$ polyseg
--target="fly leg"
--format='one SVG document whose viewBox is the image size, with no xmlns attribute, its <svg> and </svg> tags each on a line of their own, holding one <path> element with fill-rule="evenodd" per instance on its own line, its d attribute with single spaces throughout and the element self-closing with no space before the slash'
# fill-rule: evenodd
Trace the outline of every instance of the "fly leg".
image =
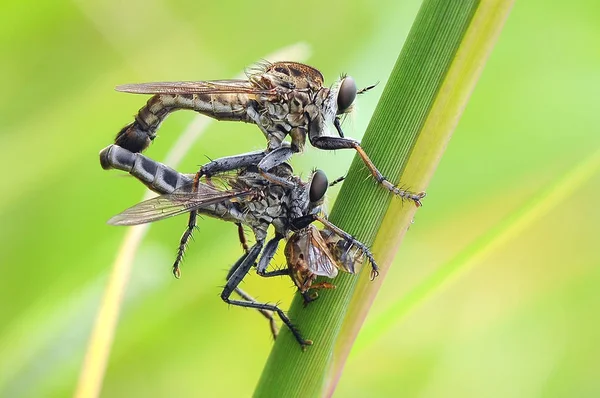
<svg viewBox="0 0 600 398">
<path fill-rule="evenodd" d="M 283 236 L 277 235 L 267 243 L 257 265 L 257 273 L 262 277 L 271 277 L 276 276 L 289 275 L 289 269 L 283 269 L 267 272 L 266 269 L 274 256 L 276 252 L 279 243 Z M 246 254 L 249 252 L 245 235 L 241 224 L 237 222 L 238 228 L 238 237 Z"/>
<path fill-rule="evenodd" d="M 257 241 L 247 254 L 243 256 L 239 264 L 231 274 L 221 294 L 221 298 L 227 303 L 242 307 L 266 310 L 276 312 L 284 324 L 287 326 L 303 349 L 308 345 L 312 345 L 312 341 L 303 339 L 298 329 L 292 324 L 290 320 L 280 308 L 275 305 L 264 303 L 260 303 L 248 301 L 236 300 L 231 299 L 230 296 L 251 268 L 258 257 L 263 247 L 264 241 Z"/>
<path fill-rule="evenodd" d="M 343 134 L 341 128 L 339 119 L 335 118 L 333 123 L 342 137 L 318 136 L 309 136 L 310 141 L 313 146 L 317 148 L 326 150 L 349 149 L 355 149 L 376 181 L 381 184 L 392 193 L 404 199 L 408 199 L 413 201 L 417 207 L 422 206 L 421 199 L 425 197 L 425 192 L 413 192 L 396 187 L 390 182 L 383 175 L 376 167 L 365 152 L 358 141 L 348 138 L 343 138 Z"/>
<path fill-rule="evenodd" d="M 331 283 L 325 282 L 318 282 L 320 283 L 311 284 L 309 288 L 305 291 L 300 293 L 303 298 L 303 302 L 304 308 L 310 303 L 318 299 L 319 295 L 317 290 L 322 289 L 334 289 L 337 287 Z"/>
<path fill-rule="evenodd" d="M 279 243 L 284 237 L 280 235 L 277 235 L 267 243 L 260 259 L 257 266 L 257 272 L 259 276 L 266 277 L 272 277 L 276 276 L 289 275 L 289 269 L 285 268 L 280 269 L 272 271 L 266 271 L 267 268 L 274 256 L 278 247 Z"/>
<path fill-rule="evenodd" d="M 269 322 L 269 327 L 274 340 L 277 339 L 279 332 L 279 328 L 277 325 L 272 311 L 260 308 L 258 310 Z M 260 305 L 255 299 L 240 288 L 236 288 L 235 290 L 238 295 L 243 299 L 247 301 L 255 304 Z"/>
<path fill-rule="evenodd" d="M 222 172 L 239 169 L 257 164 L 267 155 L 267 151 L 256 151 L 238 155 L 225 157 L 213 160 L 202 166 L 200 171 L 201 175 L 211 176 Z"/>
<path fill-rule="evenodd" d="M 351 235 L 335 225 L 325 218 L 316 214 L 314 218 L 320 222 L 332 231 L 337 235 L 342 238 L 349 242 L 351 246 L 355 246 L 359 248 L 365 255 L 368 259 L 371 264 L 371 280 L 374 280 L 379 274 L 379 268 L 371 252 L 366 245 L 359 241 Z"/>
<path fill-rule="evenodd" d="M 311 284 L 310 288 L 306 291 L 301 293 L 303 297 L 303 303 L 305 307 L 310 303 L 318 299 L 319 295 L 317 290 L 322 289 L 334 289 L 337 287 L 331 283 L 325 282 L 318 282 L 320 283 Z"/>
<path fill-rule="evenodd" d="M 261 309 L 257 309 L 261 314 L 269 320 L 271 332 L 275 340 L 276 339 L 279 331 L 274 318 L 272 311 Z M 249 253 L 249 249 L 242 225 L 243 224 L 237 223 L 238 229 L 238 237 L 246 255 Z M 257 301 L 251 296 L 240 288 L 236 286 L 235 291 L 241 298 L 247 301 L 257 303 Z M 288 270 L 284 268 L 285 273 L 277 273 L 282 270 L 265 273 L 259 273 L 262 277 L 267 277 L 279 275 L 285 275 L 289 274 Z M 273 240 L 268 242 L 259 261 L 259 265 L 271 250 L 271 248 Z M 239 265 L 239 260 L 230 270 L 227 277 L 228 280 Z M 270 258 L 272 258 L 274 253 L 273 252 L 267 262 L 270 262 Z M 277 249 L 277 245 L 275 245 L 275 250 Z"/>
<path fill-rule="evenodd" d="M 172 268 L 172 273 L 178 280 L 181 276 L 181 272 L 179 267 L 186 251 L 189 239 L 192 237 L 192 234 L 196 225 L 197 211 L 194 210 L 189 213 L 188 225 L 181 238 L 180 243 L 178 249 L 177 256 Z"/>
<path fill-rule="evenodd" d="M 229 280 L 232 275 L 239 267 L 248 254 L 249 251 L 243 231 L 240 224 L 238 224 L 240 234 L 240 240 L 244 239 L 243 240 L 242 244 L 244 247 L 245 253 L 229 270 L 227 275 L 226 280 Z M 271 332 L 274 339 L 276 339 L 279 333 L 279 329 L 275 321 L 272 311 L 263 309 L 257 309 L 269 322 Z M 234 291 L 243 299 L 249 302 L 257 303 L 257 301 L 250 295 L 237 286 Z"/>
<path fill-rule="evenodd" d="M 288 188 L 294 188 L 295 185 L 286 179 L 275 175 L 268 171 L 290 159 L 294 153 L 290 146 L 286 145 L 283 145 L 271 151 L 259 162 L 257 166 L 261 175 L 271 182 Z"/>
<path fill-rule="evenodd" d="M 202 166 L 198 174 L 200 177 L 204 175 L 210 176 L 222 172 L 239 169 L 251 166 L 256 166 L 261 174 L 268 180 L 273 183 L 292 189 L 295 185 L 286 179 L 269 172 L 273 168 L 285 162 L 292 156 L 293 152 L 289 145 L 285 144 L 269 152 L 265 151 L 251 152 L 239 155 L 225 157 L 214 160 Z"/>
<path fill-rule="evenodd" d="M 243 226 L 241 223 L 236 223 L 238 230 L 238 237 L 243 249 L 246 254 L 249 252 L 249 248 L 244 231 Z"/>
<path fill-rule="evenodd" d="M 189 239 L 192 237 L 192 234 L 196 226 L 197 214 L 198 214 L 197 210 L 191 210 L 189 216 L 188 225 L 181 238 L 176 259 L 174 263 L 172 268 L 172 272 L 175 277 L 179 279 L 181 275 L 180 269 L 179 267 L 185 253 Z M 199 184 L 199 177 L 198 173 L 194 178 L 192 186 L 192 191 L 197 192 Z"/>
</svg>

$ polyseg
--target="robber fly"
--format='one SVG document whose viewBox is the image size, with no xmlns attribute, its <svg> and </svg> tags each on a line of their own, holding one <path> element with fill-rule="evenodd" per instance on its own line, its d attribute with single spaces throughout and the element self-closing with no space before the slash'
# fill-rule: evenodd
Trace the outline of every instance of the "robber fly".
<svg viewBox="0 0 600 398">
<path fill-rule="evenodd" d="M 205 175 L 257 165 L 259 172 L 273 182 L 286 185 L 286 180 L 268 174 L 268 170 L 289 159 L 293 153 L 303 151 L 307 135 L 313 147 L 326 150 L 347 149 L 352 148 L 356 150 L 376 180 L 391 192 L 420 206 L 425 192 L 416 193 L 401 189 L 389 182 L 375 166 L 356 140 L 344 137 L 339 118 L 351 111 L 357 95 L 372 89 L 374 85 L 358 90 L 354 78 L 345 75 L 330 87 L 324 86 L 324 78 L 320 71 L 310 66 L 294 62 L 265 62 L 246 71 L 247 79 L 202 81 L 164 82 L 120 85 L 116 87 L 117 91 L 153 95 L 144 107 L 140 109 L 133 122 L 121 129 L 114 143 L 132 152 L 142 152 L 156 136 L 156 131 L 167 115 L 174 111 L 184 109 L 192 110 L 219 120 L 255 123 L 268 141 L 267 150 L 219 159 L 204 166 L 200 173 Z M 331 122 L 335 126 L 339 137 L 330 136 L 328 126 Z M 289 134 L 292 145 L 286 145 L 282 142 Z"/>
<path fill-rule="evenodd" d="M 251 228 L 255 237 L 255 242 L 230 269 L 221 298 L 229 304 L 256 309 L 268 317 L 268 312 L 276 313 L 293 334 L 302 347 L 311 344 L 310 340 L 305 340 L 281 309 L 274 305 L 257 302 L 238 290 L 239 284 L 252 267 L 256 266 L 258 275 L 267 277 L 290 274 L 289 269 L 266 271 L 276 251 L 279 243 L 293 232 L 302 230 L 315 221 L 321 222 L 333 234 L 345 239 L 368 255 L 372 262 L 373 275 L 377 274 L 377 266 L 367 247 L 331 223 L 319 213 L 328 184 L 327 179 L 322 171 L 315 171 L 308 182 L 303 182 L 300 178 L 293 176 L 291 168 L 286 162 L 269 171 L 276 176 L 292 183 L 293 187 L 289 189 L 266 179 L 253 166 L 243 169 L 236 175 L 228 177 L 215 176 L 199 181 L 197 175 L 185 175 L 140 154 L 134 153 L 113 144 L 100 152 L 101 163 L 105 169 L 115 168 L 126 171 L 143 182 L 147 187 L 163 195 L 140 203 L 111 218 L 108 222 L 114 225 L 133 225 L 155 221 L 187 212 L 194 212 L 236 223 L 239 227 L 245 225 Z M 189 225 L 180 242 L 178 254 L 172 272 L 179 277 L 179 267 L 187 240 L 193 229 Z M 266 242 L 267 230 L 271 224 L 275 230 L 275 237 Z M 229 298 L 234 291 L 238 292 L 245 300 L 236 300 Z"/>
</svg>

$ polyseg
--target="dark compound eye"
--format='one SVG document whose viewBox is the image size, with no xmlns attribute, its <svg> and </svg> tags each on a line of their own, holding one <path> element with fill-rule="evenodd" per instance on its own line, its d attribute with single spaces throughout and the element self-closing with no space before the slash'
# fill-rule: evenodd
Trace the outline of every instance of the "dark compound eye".
<svg viewBox="0 0 600 398">
<path fill-rule="evenodd" d="M 313 175 L 309 192 L 309 196 L 310 202 L 317 202 L 321 200 L 327 190 L 328 186 L 328 182 L 327 178 L 325 174 L 322 170 L 316 170 Z"/>
<path fill-rule="evenodd" d="M 343 79 L 338 92 L 337 101 L 338 109 L 337 113 L 340 114 L 345 113 L 350 107 L 353 103 L 356 97 L 357 93 L 357 87 L 355 82 L 353 78 L 348 76 Z"/>
</svg>

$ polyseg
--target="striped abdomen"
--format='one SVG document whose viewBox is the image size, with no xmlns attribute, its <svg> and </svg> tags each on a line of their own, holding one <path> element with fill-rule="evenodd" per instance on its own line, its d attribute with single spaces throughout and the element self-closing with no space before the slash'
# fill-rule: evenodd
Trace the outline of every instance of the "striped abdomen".
<svg viewBox="0 0 600 398">
<path fill-rule="evenodd" d="M 188 185 L 191 188 L 193 180 L 193 176 L 184 175 L 165 165 L 138 153 L 133 153 L 128 150 L 115 145 L 111 145 L 100 151 L 100 160 L 102 168 L 106 170 L 115 169 L 126 171 L 139 180 L 150 189 L 160 194 L 167 194 Z"/>
<path fill-rule="evenodd" d="M 124 127 L 118 134 L 114 143 L 132 152 L 140 152 L 147 148 L 156 135 L 156 131 L 164 119 L 172 112 L 183 109 L 193 110 L 197 112 L 222 121 L 237 121 L 252 122 L 247 115 L 246 109 L 253 96 L 242 93 L 231 93 L 203 94 L 161 94 L 152 96 L 147 104 L 139 110 L 134 122 Z"/>
</svg>

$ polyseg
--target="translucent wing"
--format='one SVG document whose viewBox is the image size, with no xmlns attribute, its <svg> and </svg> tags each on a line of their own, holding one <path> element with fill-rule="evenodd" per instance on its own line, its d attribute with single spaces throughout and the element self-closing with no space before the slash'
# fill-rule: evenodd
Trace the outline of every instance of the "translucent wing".
<svg viewBox="0 0 600 398">
<path fill-rule="evenodd" d="M 170 194 L 163 195 L 141 202 L 109 219 L 107 223 L 113 225 L 125 226 L 142 224 L 160 220 L 195 210 L 202 207 L 222 202 L 228 200 L 237 199 L 248 196 L 252 194 L 251 190 L 241 191 L 221 191 L 206 185 L 202 184 L 197 192 L 182 192 L 178 191 Z"/>
<path fill-rule="evenodd" d="M 362 248 L 358 245 L 337 235 L 332 231 L 326 227 L 325 229 L 319 231 L 320 234 L 328 248 L 337 265 L 337 267 L 348 273 L 355 274 L 361 269 L 364 259 L 366 255 Z"/>
<path fill-rule="evenodd" d="M 319 231 L 315 226 L 312 225 L 308 226 L 306 243 L 304 251 L 307 262 L 309 268 L 314 274 L 331 278 L 337 276 L 338 271 L 336 262 Z"/>
<path fill-rule="evenodd" d="M 119 85 L 115 89 L 118 91 L 139 94 L 201 94 L 224 93 L 238 93 L 264 95 L 274 94 L 274 90 L 266 89 L 259 87 L 247 80 L 235 79 L 229 80 L 195 81 L 163 82 L 157 82 Z"/>
</svg>

